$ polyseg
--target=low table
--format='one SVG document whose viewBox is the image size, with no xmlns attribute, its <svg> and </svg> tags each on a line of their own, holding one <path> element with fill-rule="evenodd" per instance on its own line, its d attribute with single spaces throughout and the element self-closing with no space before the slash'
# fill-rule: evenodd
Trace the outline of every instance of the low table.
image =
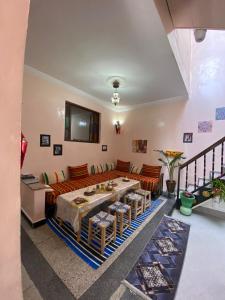
<svg viewBox="0 0 225 300">
<path fill-rule="evenodd" d="M 117 184 L 113 191 L 107 191 L 103 193 L 97 193 L 91 196 L 85 196 L 84 193 L 88 188 L 84 188 L 60 195 L 57 199 L 56 204 L 57 202 L 57 211 L 56 216 L 63 221 L 69 222 L 73 227 L 75 232 L 77 232 L 77 240 L 80 241 L 81 227 L 81 223 L 82 219 L 89 211 L 103 203 L 108 200 L 112 199 L 116 201 L 125 194 L 127 190 L 132 189 L 136 189 L 140 188 L 140 181 L 130 179 L 128 182 L 124 182 L 122 177 L 113 180 L 113 182 Z M 82 204 L 77 205 L 73 203 L 73 200 L 78 197 L 86 198 L 87 202 Z M 105 185 L 109 182 L 107 181 L 100 183 L 100 185 L 104 183 Z M 91 189 L 96 187 L 96 185 L 88 187 Z"/>
</svg>

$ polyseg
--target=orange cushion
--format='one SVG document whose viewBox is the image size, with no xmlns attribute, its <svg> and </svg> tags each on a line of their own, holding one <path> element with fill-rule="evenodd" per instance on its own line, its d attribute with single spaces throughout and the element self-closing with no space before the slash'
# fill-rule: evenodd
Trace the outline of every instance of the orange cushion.
<svg viewBox="0 0 225 300">
<path fill-rule="evenodd" d="M 141 175 L 153 178 L 158 178 L 160 177 L 161 169 L 163 167 L 159 166 L 154 166 L 143 164 L 142 168 Z"/>
<path fill-rule="evenodd" d="M 69 166 L 68 168 L 69 176 L 70 180 L 76 180 L 88 177 L 89 176 L 88 169 L 88 164 L 83 164 L 85 165 L 75 166 Z"/>
<path fill-rule="evenodd" d="M 123 172 L 130 172 L 130 162 L 126 162 L 119 160 L 117 160 L 116 170 Z"/>
</svg>

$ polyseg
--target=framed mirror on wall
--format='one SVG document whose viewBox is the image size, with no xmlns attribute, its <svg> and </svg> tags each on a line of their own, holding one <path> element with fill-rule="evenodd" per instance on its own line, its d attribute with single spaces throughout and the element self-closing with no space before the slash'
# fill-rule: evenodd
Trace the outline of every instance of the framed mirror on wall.
<svg viewBox="0 0 225 300">
<path fill-rule="evenodd" d="M 83 142 L 90 143 L 99 143 L 100 131 L 100 113 L 83 107 L 73 103 L 66 101 L 65 104 L 65 141 Z"/>
</svg>

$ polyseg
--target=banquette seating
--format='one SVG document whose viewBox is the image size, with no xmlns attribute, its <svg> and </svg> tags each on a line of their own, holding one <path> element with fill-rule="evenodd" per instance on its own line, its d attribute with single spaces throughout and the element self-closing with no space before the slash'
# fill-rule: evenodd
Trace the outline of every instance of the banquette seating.
<svg viewBox="0 0 225 300">
<path fill-rule="evenodd" d="M 161 172 L 161 166 L 151 166 L 143 164 L 140 174 L 132 172 L 132 170 L 130 162 L 124 162 L 118 159 L 115 169 L 105 170 L 101 170 L 97 173 L 89 175 L 88 170 L 88 163 L 80 166 L 74 167 L 69 166 L 68 168 L 69 180 L 65 180 L 65 176 L 63 172 L 56 172 L 52 175 L 53 174 L 43 173 L 44 179 L 46 184 L 50 185 L 53 191 L 46 193 L 46 206 L 56 205 L 56 200 L 59 195 L 79 189 L 98 184 L 102 182 L 115 179 L 119 177 L 126 177 L 140 181 L 142 189 L 149 191 L 153 194 L 160 194 L 162 189 L 163 175 Z M 55 178 L 55 180 L 51 179 Z"/>
</svg>

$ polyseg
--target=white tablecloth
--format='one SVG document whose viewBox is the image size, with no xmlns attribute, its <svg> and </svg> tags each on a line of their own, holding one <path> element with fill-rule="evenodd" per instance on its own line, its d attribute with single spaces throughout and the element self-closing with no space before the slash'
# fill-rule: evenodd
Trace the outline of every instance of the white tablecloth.
<svg viewBox="0 0 225 300">
<path fill-rule="evenodd" d="M 109 192 L 101 194 L 95 194 L 91 196 L 84 196 L 84 192 L 88 189 L 86 188 L 80 189 L 75 191 L 63 194 L 57 197 L 57 216 L 61 219 L 70 223 L 73 227 L 76 233 L 79 229 L 79 217 L 80 213 L 87 212 L 106 201 L 114 197 L 118 200 L 127 190 L 133 187 L 140 188 L 140 182 L 135 180 L 131 180 L 128 182 L 122 182 L 122 178 L 118 178 L 112 181 L 119 185 L 114 188 L 114 192 Z M 88 202 L 80 205 L 74 205 L 72 201 L 78 197 L 82 197 L 88 200 Z M 95 185 L 90 187 L 90 191 L 91 189 L 97 186 Z M 109 181 L 106 181 L 105 184 Z"/>
</svg>

